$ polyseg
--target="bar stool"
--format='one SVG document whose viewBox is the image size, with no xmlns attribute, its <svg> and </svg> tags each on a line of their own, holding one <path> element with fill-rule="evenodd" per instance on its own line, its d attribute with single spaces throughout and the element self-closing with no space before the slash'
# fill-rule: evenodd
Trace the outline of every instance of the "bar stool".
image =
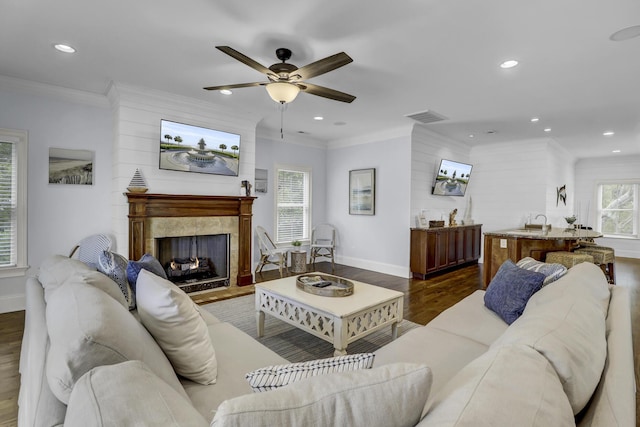
<svg viewBox="0 0 640 427">
<path fill-rule="evenodd" d="M 575 250 L 574 253 L 586 254 L 592 256 L 594 260 L 593 262 L 600 267 L 607 278 L 610 284 L 615 284 L 615 274 L 614 270 L 615 258 L 615 252 L 613 248 L 596 245 L 581 245 L 581 247 Z"/>
<path fill-rule="evenodd" d="M 591 255 L 572 252 L 562 251 L 555 252 L 550 252 L 546 254 L 546 263 L 558 263 L 563 265 L 568 268 L 570 268 L 580 263 L 584 262 L 588 262 L 593 263 L 595 258 Z"/>
</svg>

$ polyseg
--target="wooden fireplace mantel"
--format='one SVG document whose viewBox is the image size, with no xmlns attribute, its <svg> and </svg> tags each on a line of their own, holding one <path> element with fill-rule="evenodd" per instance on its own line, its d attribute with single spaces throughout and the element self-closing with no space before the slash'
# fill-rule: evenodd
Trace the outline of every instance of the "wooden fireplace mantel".
<svg viewBox="0 0 640 427">
<path fill-rule="evenodd" d="M 145 252 L 145 241 L 150 219 L 157 217 L 199 217 L 222 216 L 239 216 L 238 269 L 237 284 L 241 286 L 250 285 L 253 281 L 251 265 L 252 205 L 255 197 L 159 194 L 147 193 L 125 193 L 129 203 L 129 259 L 140 259 Z"/>
</svg>

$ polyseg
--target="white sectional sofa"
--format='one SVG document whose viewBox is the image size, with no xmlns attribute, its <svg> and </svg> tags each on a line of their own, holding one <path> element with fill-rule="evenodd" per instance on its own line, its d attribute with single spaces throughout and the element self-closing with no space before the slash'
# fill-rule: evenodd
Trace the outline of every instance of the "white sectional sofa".
<svg viewBox="0 0 640 427">
<path fill-rule="evenodd" d="M 214 384 L 200 384 L 180 376 L 161 348 L 161 337 L 151 335 L 143 325 L 145 316 L 127 309 L 127 303 L 109 290 L 110 283 L 76 261 L 54 256 L 46 264 L 47 273 L 28 280 L 26 322 L 20 365 L 19 426 L 85 425 L 274 425 L 521 426 L 526 425 L 635 426 L 635 388 L 628 290 L 609 285 L 597 266 L 581 264 L 531 296 L 521 317 L 509 325 L 484 305 L 484 291 L 478 291 L 444 312 L 426 326 L 411 330 L 376 352 L 373 369 L 331 374 L 305 379 L 273 391 L 253 393 L 244 375 L 268 365 L 280 365 L 288 362 L 228 323 L 221 322 L 209 313 L 195 308 L 215 349 L 218 376 Z"/>
</svg>

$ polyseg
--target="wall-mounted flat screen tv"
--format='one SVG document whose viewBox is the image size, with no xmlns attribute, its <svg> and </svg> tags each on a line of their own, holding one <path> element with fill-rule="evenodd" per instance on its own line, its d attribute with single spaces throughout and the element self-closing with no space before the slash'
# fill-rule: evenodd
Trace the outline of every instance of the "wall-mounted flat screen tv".
<svg viewBox="0 0 640 427">
<path fill-rule="evenodd" d="M 202 127 L 184 124 L 162 119 L 160 132 L 159 169 L 232 176 L 238 176 L 239 168 L 240 144 L 240 135 Z"/>
<path fill-rule="evenodd" d="M 432 190 L 432 194 L 436 195 L 451 196 L 464 196 L 468 185 L 472 168 L 472 165 L 444 159 L 442 159 L 440 163 Z"/>
</svg>

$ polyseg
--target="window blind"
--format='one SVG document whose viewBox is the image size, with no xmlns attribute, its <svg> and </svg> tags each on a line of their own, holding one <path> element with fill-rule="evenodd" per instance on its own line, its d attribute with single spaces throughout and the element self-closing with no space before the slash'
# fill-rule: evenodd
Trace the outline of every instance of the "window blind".
<svg viewBox="0 0 640 427">
<path fill-rule="evenodd" d="M 0 141 L 0 267 L 16 266 L 16 258 L 17 220 L 17 156 L 15 146 L 13 142 Z"/>
<path fill-rule="evenodd" d="M 293 170 L 279 169 L 277 173 L 276 221 L 276 242 L 290 242 L 294 240 L 303 240 L 309 238 L 309 172 Z"/>
</svg>

